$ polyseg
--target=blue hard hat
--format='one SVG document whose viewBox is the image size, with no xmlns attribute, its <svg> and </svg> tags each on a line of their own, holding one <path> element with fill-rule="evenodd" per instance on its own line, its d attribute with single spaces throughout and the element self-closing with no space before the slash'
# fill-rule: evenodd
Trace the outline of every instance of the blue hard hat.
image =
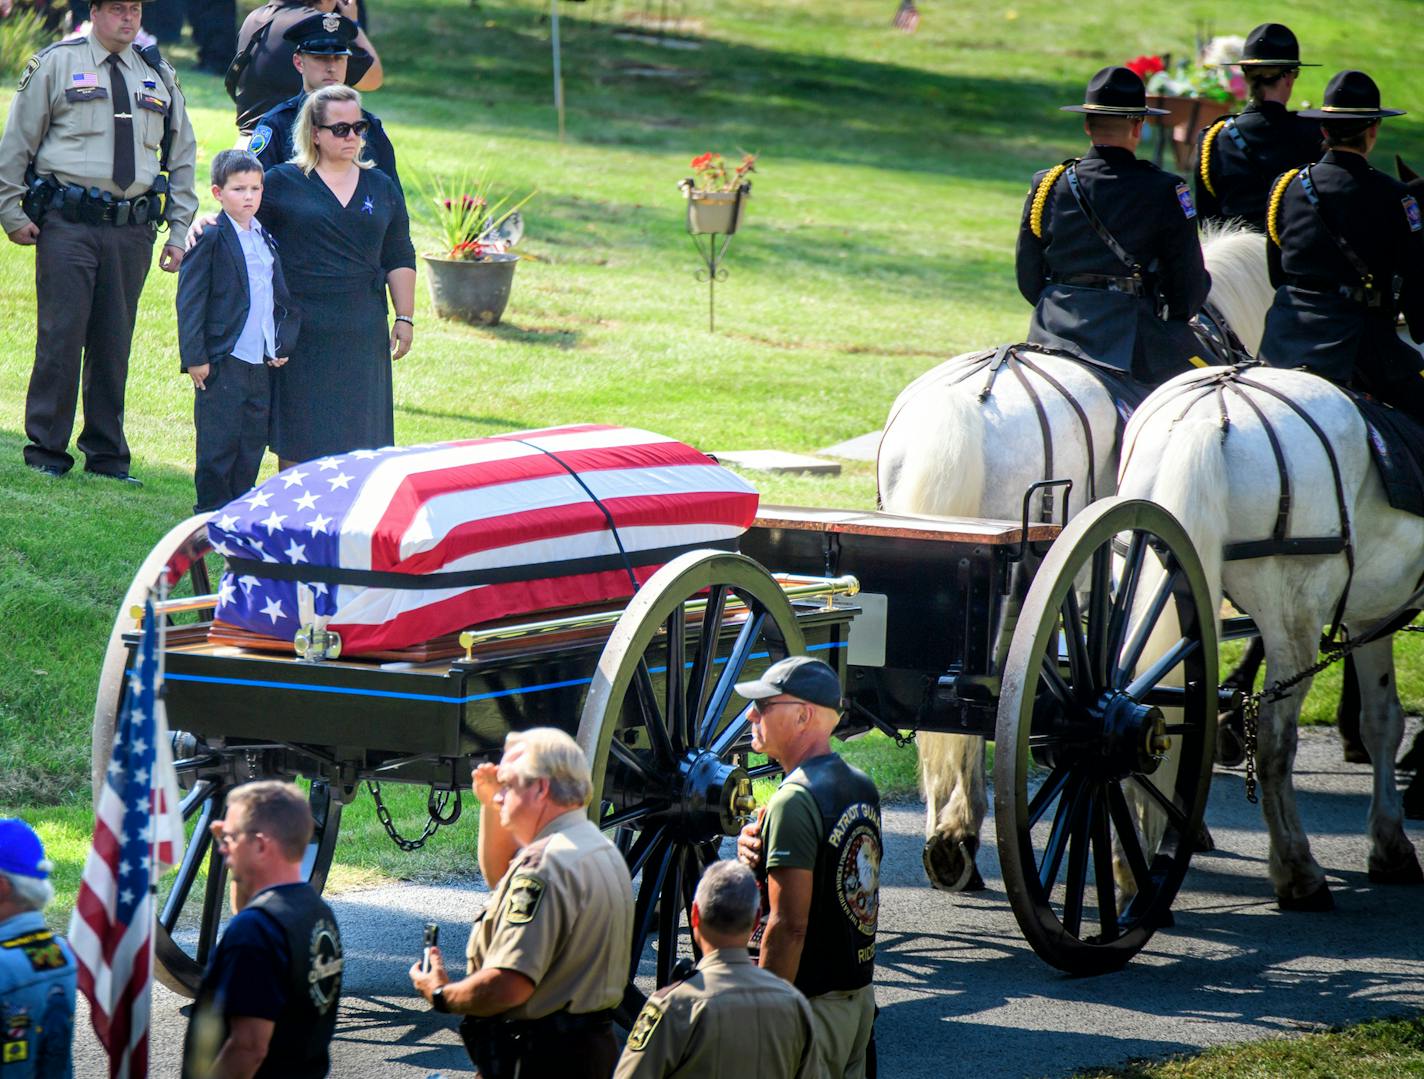
<svg viewBox="0 0 1424 1079">
<path fill-rule="evenodd" d="M 43 845 L 39 837 L 30 825 L 22 820 L 14 818 L 0 818 L 0 870 L 11 874 L 43 880 L 48 878 L 52 863 L 46 858 Z"/>
</svg>

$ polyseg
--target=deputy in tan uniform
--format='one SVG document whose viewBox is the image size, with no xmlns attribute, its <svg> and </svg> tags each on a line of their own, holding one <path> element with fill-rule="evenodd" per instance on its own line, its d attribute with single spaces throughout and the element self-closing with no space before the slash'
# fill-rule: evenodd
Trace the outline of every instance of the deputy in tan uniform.
<svg viewBox="0 0 1424 1079">
<path fill-rule="evenodd" d="M 409 970 L 413 986 L 439 1011 L 465 1015 L 459 1031 L 483 1079 L 518 1075 L 522 1079 L 606 1079 L 617 1061 L 617 1048 L 611 1028 L 612 1011 L 621 1001 L 628 981 L 634 911 L 631 881 L 623 858 L 587 816 L 593 788 L 588 764 L 575 741 L 557 728 L 535 728 L 509 734 L 500 765 L 482 764 L 474 771 L 474 792 L 480 803 L 479 862 L 487 881 L 498 881 L 488 905 L 475 922 L 467 949 L 467 977 L 451 982 L 437 947 L 431 949 L 428 971 L 418 963 Z"/>
<path fill-rule="evenodd" d="M 91 6 L 92 31 L 85 37 L 52 45 L 30 60 L 20 80 L 0 144 L 0 224 L 14 244 L 36 245 L 37 343 L 25 414 L 26 464 L 49 475 L 60 476 L 75 464 L 68 450 L 82 374 L 84 425 L 77 446 L 86 455 L 86 471 L 137 484 L 129 474 L 129 449 L 123 433 L 124 398 L 132 332 L 158 226 L 165 222 L 169 231 L 159 262 L 164 271 L 176 272 L 183 256 L 183 240 L 198 202 L 194 190 L 195 140 L 175 73 L 154 47 L 134 48 L 143 5 L 132 0 L 95 0 Z"/>
<path fill-rule="evenodd" d="M 653 992 L 634 1025 L 613 1079 L 714 1079 L 753 1071 L 759 1079 L 801 1079 L 818 1075 L 811 1009 L 805 997 L 784 979 L 754 964 L 747 949 L 759 910 L 760 892 L 754 873 L 735 861 L 717 861 L 708 868 L 699 883 L 691 911 L 691 932 L 703 954 L 692 976 Z"/>
</svg>

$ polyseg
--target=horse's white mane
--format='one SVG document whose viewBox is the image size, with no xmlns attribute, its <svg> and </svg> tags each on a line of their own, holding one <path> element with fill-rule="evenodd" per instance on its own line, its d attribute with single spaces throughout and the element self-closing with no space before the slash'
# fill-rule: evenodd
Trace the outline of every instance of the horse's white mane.
<svg viewBox="0 0 1424 1079">
<path fill-rule="evenodd" d="M 1213 278 L 1209 300 L 1223 316 L 1252 355 L 1259 351 L 1266 316 L 1274 296 L 1266 271 L 1266 236 L 1248 226 L 1237 222 L 1207 222 L 1201 229 L 1202 254 Z"/>
</svg>

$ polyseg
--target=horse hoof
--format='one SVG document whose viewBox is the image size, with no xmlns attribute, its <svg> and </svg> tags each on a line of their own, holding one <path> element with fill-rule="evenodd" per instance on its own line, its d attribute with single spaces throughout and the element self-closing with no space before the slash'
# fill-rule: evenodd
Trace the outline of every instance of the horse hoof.
<svg viewBox="0 0 1424 1079">
<path fill-rule="evenodd" d="M 1231 713 L 1221 719 L 1218 724 L 1215 748 L 1215 762 L 1223 767 L 1237 767 L 1244 763 L 1246 755 L 1245 741 L 1240 730 L 1240 717 L 1235 713 Z"/>
<path fill-rule="evenodd" d="M 1368 873 L 1368 879 L 1372 884 L 1395 885 L 1411 885 L 1424 884 L 1424 873 L 1416 856 L 1411 852 L 1407 858 L 1392 866 L 1378 869 L 1372 866 Z"/>
<path fill-rule="evenodd" d="M 1198 854 L 1214 852 L 1216 848 L 1214 839 L 1204 820 L 1193 838 L 1193 852 Z"/>
<path fill-rule="evenodd" d="M 922 858 L 926 874 L 931 884 L 938 890 L 953 892 L 967 892 L 983 890 L 985 885 L 977 869 L 975 859 L 979 843 L 977 838 L 954 842 L 934 834 L 925 841 Z"/>
<path fill-rule="evenodd" d="M 1300 912 L 1313 913 L 1333 911 L 1335 906 L 1333 898 L 1328 886 L 1322 883 L 1318 888 L 1306 895 L 1297 897 L 1277 896 L 1278 908 L 1284 912 Z"/>
</svg>

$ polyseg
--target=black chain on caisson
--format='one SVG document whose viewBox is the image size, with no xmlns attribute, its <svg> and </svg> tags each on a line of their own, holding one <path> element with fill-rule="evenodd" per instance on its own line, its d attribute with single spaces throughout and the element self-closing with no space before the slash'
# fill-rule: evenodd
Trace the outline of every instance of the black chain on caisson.
<svg viewBox="0 0 1424 1079">
<path fill-rule="evenodd" d="M 367 786 L 374 800 L 378 818 L 389 838 L 404 852 L 412 852 L 421 849 L 440 827 L 453 824 L 460 818 L 462 807 L 460 790 L 437 792 L 432 786 L 427 802 L 428 819 L 420 836 L 412 840 L 401 836 L 382 797 L 380 783 L 368 779 Z M 454 801 L 453 811 L 446 815 L 446 809 L 453 794 Z"/>
</svg>

